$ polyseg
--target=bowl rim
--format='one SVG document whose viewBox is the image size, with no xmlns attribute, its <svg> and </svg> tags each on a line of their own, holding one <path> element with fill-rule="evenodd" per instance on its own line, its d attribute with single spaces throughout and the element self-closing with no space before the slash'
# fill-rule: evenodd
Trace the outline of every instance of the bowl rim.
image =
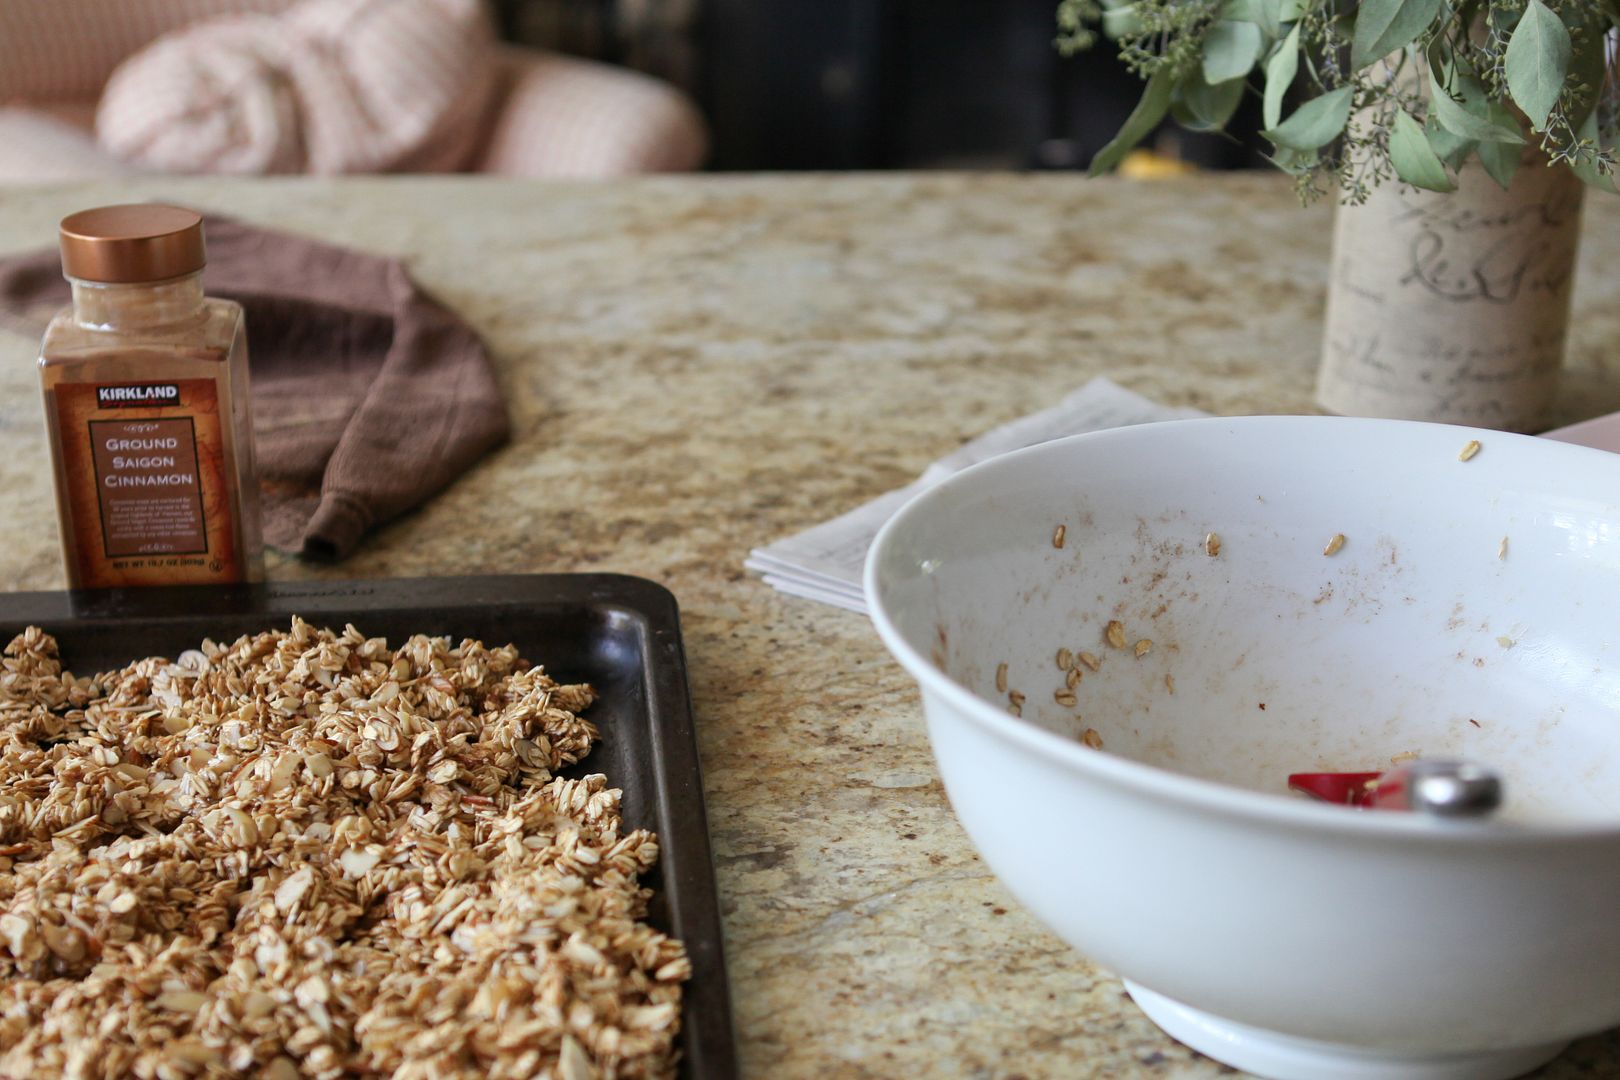
<svg viewBox="0 0 1620 1080">
<path fill-rule="evenodd" d="M 1062 764 L 1083 778 L 1168 801 L 1187 809 L 1279 827 L 1307 827 L 1351 837 L 1401 837 L 1416 841 L 1491 843 L 1557 840 L 1620 841 L 1620 823 L 1562 822 L 1447 821 L 1407 813 L 1346 812 L 1344 808 L 1275 793 L 1255 791 L 1183 774 L 1088 747 L 995 706 L 943 672 L 904 638 L 886 608 L 877 569 L 885 553 L 909 522 L 955 491 L 1015 467 L 1021 459 L 1064 453 L 1072 446 L 1160 438 L 1166 429 L 1191 427 L 1256 429 L 1305 426 L 1364 427 L 1373 436 L 1399 429 L 1442 429 L 1464 442 L 1471 436 L 1532 444 L 1542 453 L 1620 472 L 1620 455 L 1571 443 L 1494 430 L 1417 421 L 1332 416 L 1264 415 L 1176 419 L 1101 430 L 1056 439 L 998 455 L 951 475 L 912 497 L 880 529 L 868 552 L 863 571 L 863 588 L 870 618 L 886 648 L 925 691 L 938 695 L 979 728 Z"/>
</svg>

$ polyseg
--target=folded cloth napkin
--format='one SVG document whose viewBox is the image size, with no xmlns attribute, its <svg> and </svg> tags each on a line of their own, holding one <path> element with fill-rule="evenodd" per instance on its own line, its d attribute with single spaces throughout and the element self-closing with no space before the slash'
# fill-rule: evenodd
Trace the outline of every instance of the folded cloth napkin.
<svg viewBox="0 0 1620 1080">
<path fill-rule="evenodd" d="M 316 559 L 345 557 L 368 530 L 415 507 L 455 479 L 509 435 L 508 416 L 486 347 L 472 329 L 413 282 L 400 262 L 210 215 L 205 224 L 209 260 L 204 279 L 208 293 L 242 302 L 246 312 L 258 471 L 262 490 L 266 542 Z M 52 312 L 70 299 L 55 249 L 0 259 L 0 320 L 22 332 L 39 333 Z"/>
</svg>

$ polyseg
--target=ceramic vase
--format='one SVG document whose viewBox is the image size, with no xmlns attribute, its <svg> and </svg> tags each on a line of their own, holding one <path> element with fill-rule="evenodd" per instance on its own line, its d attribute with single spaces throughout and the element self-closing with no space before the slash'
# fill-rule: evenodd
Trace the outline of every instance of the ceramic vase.
<svg viewBox="0 0 1620 1080">
<path fill-rule="evenodd" d="M 1460 171 L 1455 193 L 1431 193 L 1391 181 L 1376 188 L 1363 205 L 1338 207 L 1317 400 L 1325 409 L 1340 414 L 1448 422 L 1516 431 L 1537 430 L 1555 393 L 1566 340 L 1584 185 L 1564 167 L 1549 168 L 1539 152 L 1530 150 L 1505 191 L 1473 160 Z"/>
</svg>

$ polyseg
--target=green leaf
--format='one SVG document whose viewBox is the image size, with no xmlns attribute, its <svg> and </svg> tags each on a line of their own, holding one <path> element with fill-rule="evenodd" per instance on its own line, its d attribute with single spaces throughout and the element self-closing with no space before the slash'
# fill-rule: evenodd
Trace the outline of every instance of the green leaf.
<svg viewBox="0 0 1620 1080">
<path fill-rule="evenodd" d="M 1509 188 L 1514 174 L 1519 166 L 1522 153 L 1521 148 L 1498 142 L 1479 143 L 1478 154 L 1481 163 L 1488 175 L 1505 190 Z"/>
<path fill-rule="evenodd" d="M 1546 127 L 1548 114 L 1557 102 L 1570 66 L 1572 47 L 1569 32 L 1560 19 L 1540 0 L 1529 0 L 1505 51 L 1505 75 L 1509 91 L 1514 101 L 1529 118 L 1535 130 L 1540 131 Z"/>
<path fill-rule="evenodd" d="M 1410 44 L 1433 23 L 1444 7 L 1444 0 L 1364 0 L 1356 13 L 1351 52 L 1352 70 L 1358 70 Z"/>
<path fill-rule="evenodd" d="M 1246 75 L 1255 65 L 1261 53 L 1263 42 L 1259 27 L 1249 22 L 1220 21 L 1211 26 L 1203 41 L 1202 71 L 1205 81 L 1213 86 Z"/>
<path fill-rule="evenodd" d="M 1512 110 L 1509 105 L 1493 101 L 1488 104 L 1485 115 L 1487 119 L 1500 129 L 1513 131 L 1519 134 L 1521 146 L 1524 141 L 1523 126 L 1522 122 Z"/>
<path fill-rule="evenodd" d="M 1245 84 L 1240 80 L 1230 80 L 1212 87 L 1195 72 L 1180 86 L 1175 118 L 1184 126 L 1195 131 L 1216 131 L 1224 129 L 1241 100 Z"/>
<path fill-rule="evenodd" d="M 1397 176 L 1408 184 L 1431 191 L 1446 192 L 1455 190 L 1455 185 L 1448 175 L 1442 162 L 1431 146 L 1421 126 L 1403 109 L 1397 109 L 1393 118 L 1393 126 L 1389 139 L 1389 156 Z"/>
<path fill-rule="evenodd" d="M 1266 79 L 1263 97 L 1263 122 L 1266 128 L 1275 128 L 1279 122 L 1284 98 L 1297 73 L 1299 58 L 1300 27 L 1296 25 L 1274 51 L 1266 66 Z"/>
<path fill-rule="evenodd" d="M 1268 139 L 1279 146 L 1302 151 L 1315 150 L 1331 142 L 1341 134 L 1347 123 L 1353 99 L 1354 87 L 1346 85 L 1305 102 L 1289 118 L 1278 125 L 1263 132 Z"/>
<path fill-rule="evenodd" d="M 1571 169 L 1577 177 L 1590 186 L 1612 193 L 1620 193 L 1613 173 L 1602 173 L 1590 158 L 1584 158 L 1571 165 Z M 1597 122 L 1597 113 L 1593 111 L 1576 132 L 1577 139 L 1590 140 L 1594 146 L 1602 146 L 1601 138 Z"/>
<path fill-rule="evenodd" d="M 1143 31 L 1144 26 L 1133 4 L 1121 4 L 1104 8 L 1101 17 L 1101 23 L 1105 35 L 1112 39 L 1119 39 L 1135 36 Z"/>
<path fill-rule="evenodd" d="M 1425 126 L 1425 134 L 1431 147 L 1440 159 L 1454 169 L 1459 168 L 1466 157 L 1478 145 L 1475 141 L 1458 136 L 1442 127 L 1431 114 Z"/>
<path fill-rule="evenodd" d="M 1096 176 L 1115 168 L 1126 155 L 1159 124 L 1169 109 L 1174 87 L 1168 69 L 1161 67 L 1148 81 L 1141 99 L 1126 120 L 1118 134 L 1094 156 L 1089 169 L 1089 175 Z"/>
<path fill-rule="evenodd" d="M 1601 173 L 1592 162 L 1584 162 L 1570 166 L 1575 175 L 1589 186 L 1613 194 L 1620 193 L 1620 188 L 1617 188 L 1615 178 L 1612 173 Z"/>
<path fill-rule="evenodd" d="M 1221 17 L 1226 20 L 1252 23 L 1259 27 L 1268 40 L 1275 40 L 1280 34 L 1281 13 L 1283 0 L 1228 0 L 1221 10 Z"/>
<path fill-rule="evenodd" d="M 1314 152 L 1297 151 L 1285 148 L 1279 148 L 1270 156 L 1262 153 L 1262 157 L 1280 170 L 1290 175 L 1299 176 L 1311 172 L 1319 163 L 1319 155 Z"/>
<path fill-rule="evenodd" d="M 1435 79 L 1431 68 L 1430 80 L 1431 109 L 1440 124 L 1454 134 L 1481 142 L 1500 142 L 1521 146 L 1525 139 L 1516 127 L 1498 122 L 1471 111 L 1452 97 Z M 1483 112 L 1485 105 L 1483 89 L 1469 76 L 1457 72 L 1452 79 L 1453 85 L 1466 101 Z"/>
<path fill-rule="evenodd" d="M 1279 15 L 1280 21 L 1284 23 L 1293 23 L 1304 16 L 1306 5 L 1306 0 L 1282 0 Z"/>
<path fill-rule="evenodd" d="M 1256 22 L 1265 34 L 1268 41 L 1275 41 L 1281 35 L 1281 22 L 1282 0 L 1258 0 L 1259 12 L 1260 17 Z"/>
</svg>

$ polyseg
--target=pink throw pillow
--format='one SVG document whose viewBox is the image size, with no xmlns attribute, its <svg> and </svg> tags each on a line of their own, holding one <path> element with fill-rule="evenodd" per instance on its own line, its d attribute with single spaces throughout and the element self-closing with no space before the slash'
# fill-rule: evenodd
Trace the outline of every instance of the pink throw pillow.
<svg viewBox="0 0 1620 1080">
<path fill-rule="evenodd" d="M 143 168 L 168 172 L 333 174 L 396 171 L 451 171 L 464 166 L 475 149 L 494 80 L 494 40 L 479 0 L 305 0 L 281 14 L 238 16 L 200 22 L 161 38 L 119 65 L 104 90 L 96 120 L 98 141 L 116 156 Z"/>
</svg>

